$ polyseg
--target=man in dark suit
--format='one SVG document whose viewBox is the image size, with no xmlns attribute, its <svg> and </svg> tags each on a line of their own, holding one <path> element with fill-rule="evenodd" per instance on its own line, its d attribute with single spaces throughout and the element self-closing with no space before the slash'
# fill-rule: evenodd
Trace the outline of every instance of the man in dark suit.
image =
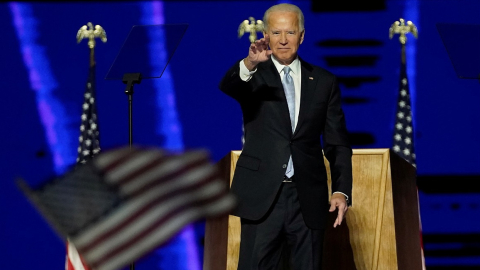
<svg viewBox="0 0 480 270">
<path fill-rule="evenodd" d="M 300 9 L 294 5 L 280 4 L 266 10 L 263 20 L 265 25 L 264 37 L 251 44 L 247 57 L 234 65 L 226 74 L 219 85 L 221 90 L 238 101 L 243 113 L 245 142 L 237 163 L 231 190 L 237 196 L 238 205 L 232 214 L 241 217 L 241 238 L 239 270 L 250 270 L 279 269 L 284 243 L 290 248 L 293 270 L 320 270 L 324 233 L 328 211 L 339 211 L 333 227 L 340 225 L 351 202 L 352 176 L 351 158 L 352 154 L 341 104 L 340 92 L 335 75 L 321 68 L 312 65 L 297 56 L 297 51 L 304 38 L 304 18 Z M 324 153 L 330 164 L 333 193 L 329 205 L 328 198 L 327 175 L 323 157 Z"/>
</svg>

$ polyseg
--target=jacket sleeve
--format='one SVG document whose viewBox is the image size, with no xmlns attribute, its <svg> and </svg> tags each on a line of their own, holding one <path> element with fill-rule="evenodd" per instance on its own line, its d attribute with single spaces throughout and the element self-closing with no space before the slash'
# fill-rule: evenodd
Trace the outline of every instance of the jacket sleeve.
<svg viewBox="0 0 480 270">
<path fill-rule="evenodd" d="M 332 184 L 332 192 L 340 191 L 348 196 L 348 205 L 352 205 L 352 150 L 348 138 L 348 132 L 346 126 L 345 116 L 341 107 L 341 96 L 340 89 L 337 82 L 336 77 L 334 77 L 329 98 L 326 119 L 323 136 L 324 152 L 330 164 Z"/>
<path fill-rule="evenodd" d="M 239 60 L 228 70 L 222 79 L 219 85 L 220 90 L 238 101 L 243 97 L 252 92 L 252 83 L 243 81 L 240 77 L 240 73 Z"/>
</svg>

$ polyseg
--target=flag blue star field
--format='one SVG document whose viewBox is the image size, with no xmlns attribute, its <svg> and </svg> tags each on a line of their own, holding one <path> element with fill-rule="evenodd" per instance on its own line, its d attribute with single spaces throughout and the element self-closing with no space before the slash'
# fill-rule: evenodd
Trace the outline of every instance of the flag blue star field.
<svg viewBox="0 0 480 270">
<path fill-rule="evenodd" d="M 400 74 L 399 91 L 396 115 L 396 119 L 394 129 L 393 148 L 392 146 L 393 151 L 403 158 L 415 167 L 416 167 L 416 158 L 414 150 L 414 138 L 411 107 L 409 87 L 406 71 L 406 65 L 403 61 L 401 65 Z"/>
<path fill-rule="evenodd" d="M 33 189 L 24 182 L 19 182 L 20 188 L 62 238 L 67 239 L 74 245 L 89 268 L 96 270 L 117 270 L 144 256 L 167 241 L 189 223 L 203 218 L 227 214 L 235 205 L 235 199 L 228 189 L 228 184 L 221 178 L 217 166 L 211 163 L 208 152 L 204 150 L 194 150 L 179 154 L 170 153 L 159 148 L 123 147 L 100 153 L 92 159 L 61 176 Z"/>
<path fill-rule="evenodd" d="M 78 153 L 76 162 L 81 164 L 92 158 L 92 157 L 100 152 L 98 123 L 96 105 L 96 98 L 95 91 L 96 93 L 95 70 L 95 65 L 91 65 L 89 69 L 89 74 L 84 95 L 84 102 L 82 106 L 82 110 L 80 131 Z"/>
</svg>

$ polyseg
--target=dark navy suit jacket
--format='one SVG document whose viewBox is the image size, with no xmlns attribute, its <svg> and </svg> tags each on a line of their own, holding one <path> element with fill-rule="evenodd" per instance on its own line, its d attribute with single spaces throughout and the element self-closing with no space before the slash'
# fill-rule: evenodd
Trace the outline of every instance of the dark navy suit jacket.
<svg viewBox="0 0 480 270">
<path fill-rule="evenodd" d="M 226 73 L 219 86 L 222 91 L 238 101 L 243 113 L 245 140 L 242 151 L 237 163 L 231 190 L 238 200 L 238 205 L 232 214 L 246 219 L 257 220 L 263 217 L 271 206 L 282 183 L 290 155 L 292 155 L 296 183 L 301 209 L 306 225 L 313 229 L 325 228 L 328 211 L 328 198 L 327 175 L 323 157 L 324 153 L 330 164 L 333 192 L 340 191 L 349 197 L 348 204 L 352 203 L 352 168 L 351 161 L 352 153 L 348 138 L 344 115 L 341 105 L 340 90 L 335 76 L 322 68 L 311 65 L 301 59 L 301 96 L 298 122 L 294 133 L 292 133 L 288 107 L 280 76 L 271 59 L 257 65 L 257 70 L 248 82 L 242 81 L 239 75 L 240 68 L 238 62 Z"/>
</svg>

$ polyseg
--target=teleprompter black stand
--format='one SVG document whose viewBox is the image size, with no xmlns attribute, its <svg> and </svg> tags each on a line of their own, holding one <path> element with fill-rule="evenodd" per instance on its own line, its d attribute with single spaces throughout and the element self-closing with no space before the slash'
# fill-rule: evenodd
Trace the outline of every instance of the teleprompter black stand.
<svg viewBox="0 0 480 270">
<path fill-rule="evenodd" d="M 133 26 L 128 36 L 105 78 L 106 79 L 121 80 L 126 86 L 125 92 L 128 96 L 129 126 L 129 145 L 131 149 L 133 143 L 132 112 L 132 103 L 135 84 L 140 84 L 142 79 L 156 78 L 160 78 L 166 68 L 181 40 L 189 24 L 172 24 L 170 25 L 153 25 Z M 131 270 L 135 270 L 135 265 L 133 262 L 130 266 Z"/>
<path fill-rule="evenodd" d="M 129 112 L 129 145 L 131 149 L 133 141 L 132 126 L 132 104 L 134 89 L 134 84 L 140 84 L 141 80 L 141 73 L 128 73 L 124 74 L 123 79 L 122 78 L 123 83 L 127 85 L 125 91 L 125 92 L 128 96 Z"/>
<path fill-rule="evenodd" d="M 476 79 L 480 81 L 480 25 L 472 24 L 461 24 L 441 23 L 437 23 L 436 26 L 457 75 L 461 79 Z"/>
</svg>

